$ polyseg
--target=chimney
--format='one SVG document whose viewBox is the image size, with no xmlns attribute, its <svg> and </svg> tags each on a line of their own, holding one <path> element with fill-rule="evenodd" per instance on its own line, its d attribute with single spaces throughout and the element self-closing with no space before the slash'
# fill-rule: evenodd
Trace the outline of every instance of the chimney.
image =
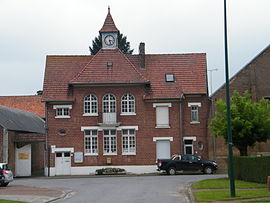
<svg viewBox="0 0 270 203">
<path fill-rule="evenodd" d="M 145 69 L 145 43 L 141 42 L 139 46 L 139 56 L 140 64 L 140 68 Z"/>
</svg>

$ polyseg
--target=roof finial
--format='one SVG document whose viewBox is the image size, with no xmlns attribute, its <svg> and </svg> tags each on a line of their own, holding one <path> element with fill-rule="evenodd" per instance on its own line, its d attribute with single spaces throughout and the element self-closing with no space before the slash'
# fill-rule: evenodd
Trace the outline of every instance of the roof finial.
<svg viewBox="0 0 270 203">
<path fill-rule="evenodd" d="M 108 13 L 110 13 L 110 6 L 108 6 Z"/>
</svg>

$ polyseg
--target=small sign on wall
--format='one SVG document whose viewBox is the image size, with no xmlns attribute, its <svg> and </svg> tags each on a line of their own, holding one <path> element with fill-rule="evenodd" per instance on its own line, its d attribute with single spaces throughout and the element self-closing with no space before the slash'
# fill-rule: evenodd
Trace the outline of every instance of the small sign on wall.
<svg viewBox="0 0 270 203">
<path fill-rule="evenodd" d="M 18 153 L 18 159 L 29 159 L 30 158 L 30 154 L 28 153 Z"/>
<path fill-rule="evenodd" d="M 74 163 L 83 163 L 83 152 L 74 152 Z"/>
</svg>

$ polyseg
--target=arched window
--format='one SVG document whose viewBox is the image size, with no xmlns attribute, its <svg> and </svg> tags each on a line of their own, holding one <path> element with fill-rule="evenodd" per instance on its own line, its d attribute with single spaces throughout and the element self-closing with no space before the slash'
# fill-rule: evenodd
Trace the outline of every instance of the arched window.
<svg viewBox="0 0 270 203">
<path fill-rule="evenodd" d="M 106 94 L 105 96 L 104 94 L 103 101 L 103 112 L 106 113 L 115 113 L 116 111 L 116 100 L 114 95 L 110 94 Z"/>
<path fill-rule="evenodd" d="M 135 114 L 135 97 L 131 94 L 128 93 L 122 96 L 121 105 L 122 114 Z"/>
<path fill-rule="evenodd" d="M 86 96 L 85 95 L 84 102 L 84 115 L 97 115 L 98 113 L 98 104 L 97 97 L 95 95 L 91 94 Z"/>
</svg>

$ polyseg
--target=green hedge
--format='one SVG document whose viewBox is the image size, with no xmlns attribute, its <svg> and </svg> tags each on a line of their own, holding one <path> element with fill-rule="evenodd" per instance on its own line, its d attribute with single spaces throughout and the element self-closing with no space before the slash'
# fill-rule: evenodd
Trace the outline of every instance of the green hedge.
<svg viewBox="0 0 270 203">
<path fill-rule="evenodd" d="M 241 180 L 260 183 L 267 183 L 267 177 L 270 176 L 270 156 L 267 156 L 263 157 L 234 157 L 234 164 L 235 178 Z"/>
</svg>

